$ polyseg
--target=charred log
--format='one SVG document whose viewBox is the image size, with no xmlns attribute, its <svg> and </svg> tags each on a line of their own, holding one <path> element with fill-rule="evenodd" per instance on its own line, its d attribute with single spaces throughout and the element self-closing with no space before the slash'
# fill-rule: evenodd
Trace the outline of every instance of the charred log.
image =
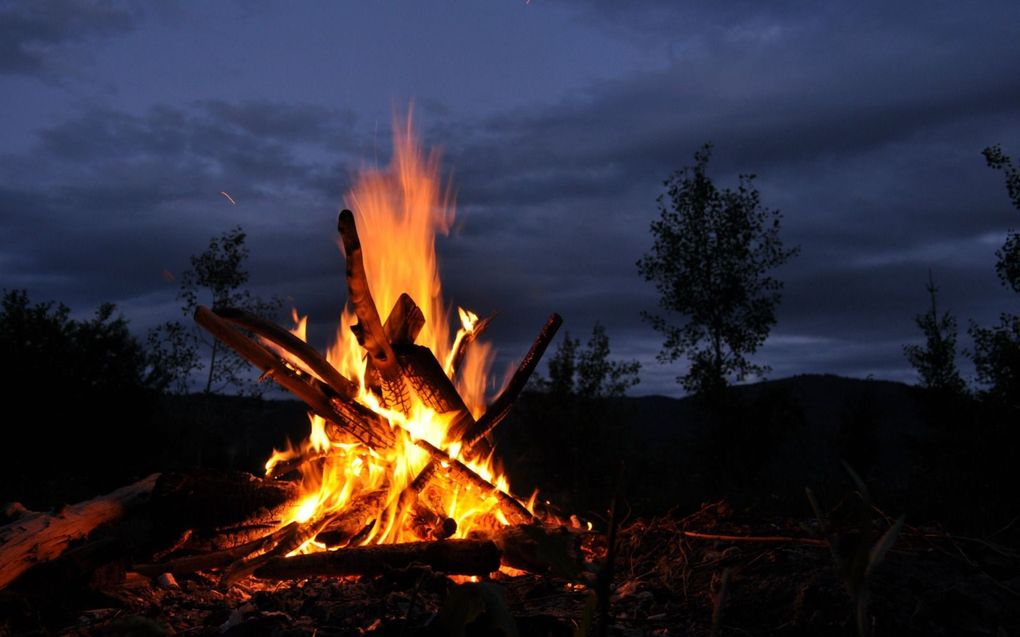
<svg viewBox="0 0 1020 637">
<path fill-rule="evenodd" d="M 292 333 L 271 322 L 236 308 L 223 308 L 214 311 L 218 316 L 246 329 L 284 351 L 298 361 L 304 372 L 311 374 L 328 385 L 340 395 L 349 398 L 356 396 L 358 388 L 356 384 L 342 375 L 313 348 Z"/>
<path fill-rule="evenodd" d="M 460 440 L 466 448 L 471 448 L 496 427 L 508 416 L 514 403 L 520 395 L 562 322 L 562 318 L 554 313 L 549 318 L 507 385 L 476 423 L 468 427 L 458 428 L 451 427 L 449 438 L 453 440 Z"/>
<path fill-rule="evenodd" d="M 34 565 L 55 559 L 67 550 L 72 543 L 86 537 L 99 527 L 119 519 L 128 511 L 147 501 L 160 474 L 153 474 L 145 479 L 96 498 L 66 507 L 51 513 L 34 512 L 21 514 L 16 520 L 0 528 L 0 591 Z"/>
<path fill-rule="evenodd" d="M 398 544 L 362 546 L 326 552 L 272 559 L 254 571 L 254 577 L 270 579 L 296 579 L 319 576 L 376 575 L 417 566 L 427 567 L 443 573 L 465 575 L 485 575 L 499 569 L 500 553 L 495 544 L 487 540 L 447 540 Z"/>
<path fill-rule="evenodd" d="M 401 368 L 386 334 L 369 286 L 364 264 L 360 241 L 352 212 L 345 209 L 339 214 L 338 223 L 346 259 L 346 278 L 348 289 L 348 298 L 359 320 L 358 324 L 351 328 L 359 343 L 367 351 L 369 359 L 381 378 L 382 394 L 386 406 L 406 414 L 410 409 L 411 405 Z"/>
</svg>

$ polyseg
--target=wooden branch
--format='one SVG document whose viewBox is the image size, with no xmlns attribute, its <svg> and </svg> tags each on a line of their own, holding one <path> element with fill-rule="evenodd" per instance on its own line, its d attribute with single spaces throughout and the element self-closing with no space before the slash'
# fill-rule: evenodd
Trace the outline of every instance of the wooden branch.
<svg viewBox="0 0 1020 637">
<path fill-rule="evenodd" d="M 485 493 L 492 492 L 497 498 L 500 510 L 510 524 L 530 524 L 537 520 L 518 500 L 494 486 L 461 462 L 452 458 L 447 454 L 425 440 L 417 440 L 415 444 L 430 453 L 432 457 L 432 462 L 438 461 L 444 467 L 434 469 L 435 472 L 444 471 L 453 480 L 473 487 Z"/>
<path fill-rule="evenodd" d="M 303 378 L 294 373 L 277 355 L 233 328 L 229 323 L 204 306 L 199 306 L 194 314 L 196 322 L 247 360 L 267 374 L 276 382 L 300 399 L 316 414 L 348 431 L 353 436 L 373 449 L 380 450 L 392 449 L 396 443 L 391 428 L 368 409 L 334 394 L 327 384 L 310 377 Z"/>
<path fill-rule="evenodd" d="M 451 356 L 450 373 L 451 378 L 455 378 L 459 370 L 467 351 L 469 350 L 471 346 L 487 328 L 496 315 L 490 315 L 479 320 L 475 325 L 472 331 L 467 333 L 456 343 L 456 347 Z"/>
<path fill-rule="evenodd" d="M 456 430 L 451 426 L 449 440 L 460 440 L 465 448 L 471 448 L 503 421 L 509 414 L 514 403 L 522 392 L 538 363 L 562 322 L 562 318 L 554 313 L 549 318 L 528 352 L 522 360 L 508 384 L 473 426 Z"/>
<path fill-rule="evenodd" d="M 317 553 L 272 559 L 254 571 L 255 577 L 270 579 L 295 579 L 319 576 L 378 575 L 419 565 L 443 573 L 465 575 L 486 575 L 499 569 L 500 553 L 495 544 L 487 540 L 448 540 L 362 546 Z"/>
<path fill-rule="evenodd" d="M 384 402 L 387 407 L 408 413 L 410 409 L 410 400 L 403 382 L 402 371 L 387 337 L 369 286 L 364 264 L 360 241 L 352 212 L 345 209 L 339 214 L 338 225 L 346 258 L 346 279 L 349 293 L 348 298 L 360 323 L 351 328 L 359 343 L 364 347 L 373 366 L 380 373 Z"/>
<path fill-rule="evenodd" d="M 343 397 L 352 398 L 356 396 L 358 389 L 356 384 L 342 375 L 315 349 L 289 331 L 271 322 L 236 308 L 224 308 L 213 311 L 219 316 L 250 331 L 285 351 L 299 361 L 304 368 L 302 371 L 313 374 Z"/>
<path fill-rule="evenodd" d="M 502 564 L 518 569 L 538 574 L 549 574 L 577 580 L 585 569 L 584 558 L 581 548 L 581 534 L 573 532 L 562 526 L 555 527 L 538 524 L 525 524 L 508 526 L 493 530 L 475 530 L 468 534 L 470 539 L 486 539 L 492 541 L 500 551 Z"/>
<path fill-rule="evenodd" d="M 138 482 L 116 490 L 106 495 L 66 507 L 54 513 L 35 512 L 23 514 L 15 521 L 0 528 L 0 591 L 35 564 L 50 561 L 60 556 L 72 542 L 86 537 L 99 526 L 120 519 L 128 510 L 145 502 L 155 486 L 159 474 L 153 474 Z"/>
<path fill-rule="evenodd" d="M 252 554 L 264 552 L 275 546 L 292 532 L 297 523 L 293 522 L 268 534 L 246 543 L 231 548 L 213 552 L 173 559 L 162 563 L 142 564 L 134 565 L 131 570 L 150 577 L 155 577 L 163 573 L 170 573 L 176 575 L 192 573 L 199 571 L 225 567 Z"/>
<path fill-rule="evenodd" d="M 382 488 L 362 494 L 352 499 L 337 516 L 332 519 L 316 537 L 316 541 L 320 542 L 331 548 L 343 546 L 375 520 L 385 507 L 388 489 Z"/>
<path fill-rule="evenodd" d="M 398 298 L 384 324 L 383 329 L 385 336 L 392 345 L 408 345 L 413 344 L 425 324 L 425 320 L 422 311 L 407 293 L 402 293 Z"/>
<path fill-rule="evenodd" d="M 759 543 L 789 543 L 816 546 L 829 546 L 829 542 L 825 540 L 814 538 L 802 538 L 786 536 L 748 536 L 728 535 L 705 533 L 690 531 L 683 531 L 682 535 L 689 538 L 715 541 L 732 542 Z"/>
</svg>

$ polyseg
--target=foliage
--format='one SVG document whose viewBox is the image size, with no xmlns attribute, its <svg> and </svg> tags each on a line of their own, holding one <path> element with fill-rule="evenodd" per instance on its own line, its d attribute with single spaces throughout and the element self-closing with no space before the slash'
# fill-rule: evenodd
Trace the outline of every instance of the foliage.
<svg viewBox="0 0 1020 637">
<path fill-rule="evenodd" d="M 1016 292 L 1020 294 L 1020 233 L 1010 228 L 1004 245 L 996 253 L 998 260 L 995 268 L 1002 283 Z M 1006 181 L 1007 192 L 1014 207 L 1020 211 L 1020 168 L 1014 165 L 1011 158 L 1003 153 L 999 144 L 982 150 L 988 167 L 1003 171 Z"/>
<path fill-rule="evenodd" d="M 972 323 L 969 332 L 974 342 L 972 356 L 974 361 L 977 381 L 986 387 L 985 396 L 997 404 L 1011 410 L 1020 410 L 1020 316 L 1003 313 L 1000 317 L 999 324 L 990 328 L 984 328 Z"/>
<path fill-rule="evenodd" d="M 925 338 L 925 345 L 908 345 L 904 347 L 904 355 L 919 374 L 922 387 L 940 394 L 951 395 L 959 395 L 965 393 L 966 387 L 957 367 L 956 357 L 957 324 L 955 318 L 947 311 L 940 316 L 937 307 L 937 289 L 929 271 L 929 281 L 926 288 L 930 297 L 931 305 L 928 311 L 915 317 L 916 322 Z"/>
<path fill-rule="evenodd" d="M 194 332 L 179 321 L 169 321 L 149 331 L 147 335 L 147 351 L 154 367 L 161 376 L 163 388 L 170 393 L 179 394 L 187 393 L 189 389 L 189 382 L 192 372 L 200 370 L 202 365 L 198 352 L 197 341 Z"/>
<path fill-rule="evenodd" d="M 556 396 L 576 396 L 588 399 L 622 397 L 629 388 L 639 383 L 640 362 L 636 361 L 614 361 L 610 359 L 610 343 L 604 327 L 596 321 L 586 346 L 581 348 L 579 339 L 572 339 L 567 331 L 549 362 L 549 379 L 536 379 L 540 389 Z"/>
<path fill-rule="evenodd" d="M 25 383 L 42 381 L 63 391 L 81 389 L 114 392 L 148 386 L 152 381 L 143 349 L 129 331 L 127 321 L 121 316 L 113 317 L 117 307 L 110 303 L 101 304 L 91 320 L 75 320 L 70 317 L 70 309 L 61 303 L 45 302 L 32 305 L 25 290 L 4 291 L 0 319 L 0 343 L 11 368 L 18 372 L 12 382 Z"/>
<path fill-rule="evenodd" d="M 538 393 L 530 397 L 529 404 L 541 424 L 544 445 L 525 444 L 526 437 L 520 441 L 529 457 L 528 461 L 541 468 L 542 478 L 569 490 L 569 494 L 559 494 L 581 506 L 581 493 L 603 495 L 591 486 L 604 484 L 609 489 L 610 473 L 605 469 L 617 461 L 621 451 L 631 443 L 626 434 L 627 418 L 621 399 L 629 388 L 639 383 L 640 362 L 612 360 L 610 341 L 603 325 L 596 323 L 586 344 L 566 333 L 549 359 L 547 379 L 535 374 L 532 386 Z M 601 507 L 605 502 L 583 503 Z"/>
<path fill-rule="evenodd" d="M 4 426 L 5 442 L 12 453 L 7 454 L 3 468 L 11 473 L 11 481 L 30 480 L 44 469 L 48 478 L 56 479 L 61 472 L 87 467 L 90 478 L 104 476 L 111 467 L 102 460 L 120 446 L 110 441 L 138 439 L 131 433 L 138 420 L 144 418 L 160 379 L 147 359 L 143 347 L 130 333 L 127 322 L 110 302 L 102 304 L 90 319 L 74 319 L 68 306 L 53 302 L 32 303 L 26 290 L 5 290 L 0 307 L 0 349 L 11 372 L 6 377 L 5 392 L 28 409 L 28 417 L 10 419 L 9 426 Z"/>
<path fill-rule="evenodd" d="M 806 494 L 818 522 L 820 530 L 828 544 L 835 568 L 855 606 L 855 617 L 859 637 L 867 637 L 873 633 L 872 623 L 869 616 L 871 590 L 877 568 L 882 562 L 899 537 L 904 525 L 904 516 L 899 517 L 876 541 L 872 521 L 873 508 L 867 487 L 855 471 L 844 462 L 844 467 L 855 482 L 859 504 L 855 527 L 848 533 L 834 528 L 829 517 L 822 514 L 820 506 L 811 489 L 806 489 Z"/>
<path fill-rule="evenodd" d="M 189 320 L 199 305 L 205 303 L 215 310 L 229 307 L 241 309 L 258 316 L 271 319 L 282 303 L 277 299 L 260 299 L 245 287 L 249 279 L 249 272 L 242 267 L 248 256 L 245 232 L 238 226 L 210 239 L 205 251 L 190 258 L 191 268 L 182 274 L 178 298 L 182 303 L 182 312 Z M 150 350 L 171 377 L 168 387 L 178 392 L 185 392 L 189 388 L 191 372 L 207 369 L 204 391 L 208 393 L 232 390 L 240 394 L 262 395 L 263 387 L 252 379 L 248 363 L 236 353 L 194 327 L 186 328 L 177 321 L 166 323 L 150 332 L 148 339 Z M 208 362 L 201 362 L 199 352 L 202 348 L 209 351 Z"/>
<path fill-rule="evenodd" d="M 998 325 L 988 328 L 972 323 L 969 332 L 973 340 L 973 356 L 978 381 L 986 387 L 985 396 L 1008 412 L 1020 410 L 1020 316 L 1002 312 Z M 1004 245 L 996 252 L 998 258 L 996 270 L 1002 284 L 1020 294 L 1020 233 L 1010 228 Z M 984 149 L 983 153 L 989 167 L 1004 172 L 1007 192 L 1014 207 L 1020 212 L 1020 171 L 1009 157 L 997 145 Z"/>
<path fill-rule="evenodd" d="M 664 182 L 666 191 L 657 199 L 661 217 L 650 225 L 654 241 L 652 249 L 637 262 L 640 275 L 657 286 L 661 314 L 643 313 L 644 318 L 665 337 L 659 360 L 668 363 L 686 357 L 690 365 L 688 372 L 677 379 L 685 389 L 706 396 L 715 395 L 727 385 L 731 376 L 741 381 L 750 375 L 768 371 L 765 366 L 753 364 L 748 357 L 759 349 L 776 321 L 775 311 L 781 299 L 782 283 L 768 273 L 798 253 L 798 248 L 786 249 L 779 236 L 781 213 L 764 207 L 753 184 L 755 175 L 740 175 L 737 190 L 718 189 L 706 173 L 712 146 L 707 144 L 694 155 L 695 165 L 681 169 Z M 680 317 L 679 323 L 669 317 Z"/>
</svg>

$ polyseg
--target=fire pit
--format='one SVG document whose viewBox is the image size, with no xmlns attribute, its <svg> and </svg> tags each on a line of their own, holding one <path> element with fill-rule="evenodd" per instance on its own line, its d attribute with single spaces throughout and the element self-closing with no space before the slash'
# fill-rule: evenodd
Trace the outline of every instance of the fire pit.
<svg viewBox="0 0 1020 637">
<path fill-rule="evenodd" d="M 295 579 L 315 576 L 370 575 L 418 564 L 452 576 L 482 576 L 501 569 L 506 573 L 560 571 L 543 553 L 553 541 L 576 558 L 578 519 L 566 520 L 535 500 L 513 496 L 496 460 L 488 435 L 506 419 L 560 325 L 560 316 L 552 314 L 500 393 L 487 406 L 484 399 L 492 353 L 480 338 L 491 320 L 458 308 L 462 326 L 451 338 L 449 311 L 441 297 L 435 247 L 435 233 L 447 231 L 453 215 L 449 197 L 441 193 L 437 157 L 423 158 L 409 126 L 397 138 L 391 170 L 363 172 L 347 200 L 352 209 L 339 213 L 338 229 L 345 258 L 348 301 L 333 345 L 325 357 L 306 343 L 304 320 L 293 313 L 298 324 L 292 331 L 234 308 L 199 306 L 194 316 L 198 324 L 308 406 L 311 427 L 307 440 L 274 453 L 266 465 L 266 479 L 216 479 L 163 475 L 83 505 L 83 514 L 71 520 L 42 514 L 7 532 L 0 589 L 33 563 L 57 556 L 75 539 L 120 516 L 144 496 L 175 503 L 169 509 L 221 509 L 230 494 L 244 491 L 228 526 L 219 521 L 201 541 L 191 527 L 149 562 L 132 566 L 133 571 L 150 576 L 213 572 L 225 586 L 249 576 L 264 579 Z M 41 536 L 54 545 L 40 557 Z M 384 320 L 379 308 L 390 308 Z"/>
</svg>

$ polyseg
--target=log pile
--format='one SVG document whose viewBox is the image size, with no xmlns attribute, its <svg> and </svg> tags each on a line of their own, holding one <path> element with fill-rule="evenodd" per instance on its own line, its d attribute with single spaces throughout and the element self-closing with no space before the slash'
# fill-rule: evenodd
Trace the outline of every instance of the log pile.
<svg viewBox="0 0 1020 637">
<path fill-rule="evenodd" d="M 323 458 L 323 452 L 309 453 L 276 465 L 268 479 L 245 478 L 250 484 L 233 485 L 249 495 L 242 497 L 223 496 L 229 490 L 206 477 L 176 474 L 150 478 L 105 496 L 69 508 L 57 515 L 36 513 L 24 514 L 0 528 L 0 590 L 35 563 L 53 559 L 98 527 L 131 513 L 135 504 L 146 499 L 161 502 L 147 512 L 157 526 L 182 526 L 179 535 L 147 562 L 134 564 L 133 571 L 151 576 L 215 570 L 226 585 L 251 574 L 258 578 L 288 579 L 327 575 L 367 575 L 422 566 L 450 574 L 483 575 L 498 569 L 501 562 L 537 572 L 549 569 L 542 555 L 549 545 L 543 538 L 562 538 L 563 530 L 538 518 L 516 498 L 496 487 L 462 461 L 491 454 L 489 435 L 507 416 L 562 321 L 553 313 L 504 389 L 477 420 L 472 415 L 451 381 L 467 350 L 492 317 L 480 321 L 473 332 L 457 342 L 445 369 L 428 348 L 413 343 L 424 325 L 423 314 L 408 294 L 401 295 L 383 323 L 369 287 L 353 213 L 341 211 L 338 226 L 346 258 L 347 297 L 359 322 L 350 328 L 367 358 L 365 384 L 384 408 L 407 415 L 415 401 L 451 418 L 448 434 L 441 446 L 422 439 L 413 440 L 430 460 L 394 497 L 386 489 L 360 494 L 339 510 L 316 514 L 306 521 L 282 524 L 281 509 L 297 497 L 295 483 L 272 480 Z M 306 404 L 311 412 L 325 420 L 327 435 L 336 442 L 355 442 L 385 457 L 407 433 L 356 400 L 360 385 L 345 377 L 312 348 L 285 329 L 237 309 L 197 307 L 195 322 Z M 427 493 L 458 486 L 496 495 L 500 514 L 512 527 L 466 539 L 449 539 L 457 524 L 432 509 Z M 424 541 L 357 547 L 358 541 L 386 510 L 395 507 L 411 513 L 415 531 Z M 223 507 L 235 509 L 229 523 L 194 518 L 195 510 L 223 511 Z M 312 539 L 337 550 L 317 554 L 291 555 Z M 192 511 L 182 516 L 182 503 L 173 495 L 185 493 Z M 445 449 L 455 442 L 460 452 L 453 458 Z"/>
</svg>

